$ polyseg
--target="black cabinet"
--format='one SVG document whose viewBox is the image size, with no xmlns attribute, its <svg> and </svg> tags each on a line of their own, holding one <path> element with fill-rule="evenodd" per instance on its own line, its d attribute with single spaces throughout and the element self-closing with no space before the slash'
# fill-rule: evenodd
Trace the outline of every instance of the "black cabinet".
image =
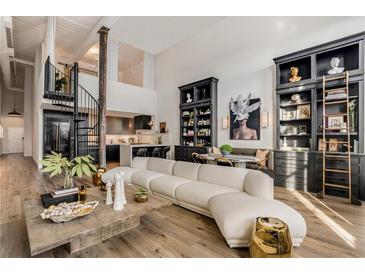
<svg viewBox="0 0 365 274">
<path fill-rule="evenodd" d="M 119 162 L 120 158 L 120 145 L 118 144 L 114 144 L 116 145 L 107 145 L 106 148 L 106 158 L 107 162 Z"/>
<path fill-rule="evenodd" d="M 316 193 L 321 191 L 322 187 L 322 153 L 318 152 L 304 152 L 282 151 L 274 151 L 274 165 L 275 177 L 274 182 L 276 186 L 279 186 Z M 352 182 L 352 192 L 355 197 L 361 200 L 365 200 L 365 154 L 354 154 L 351 156 Z M 344 165 L 347 164 L 342 161 L 332 161 L 331 163 L 327 163 L 327 168 L 338 169 L 344 169 Z M 344 192 L 332 189 L 327 193 L 338 196 L 343 196 Z M 333 178 L 337 183 L 341 183 L 341 177 L 340 178 L 337 173 Z M 345 183 L 345 177 L 342 178 L 343 182 Z M 328 179 L 332 178 L 330 173 Z"/>
<path fill-rule="evenodd" d="M 183 146 L 189 146 L 208 147 L 217 145 L 217 91 L 218 79 L 211 77 L 202 80 L 184 85 L 179 87 L 180 93 L 180 144 Z"/>
<path fill-rule="evenodd" d="M 327 75 L 331 67 L 331 59 L 337 56 L 340 60 L 340 64 L 349 74 L 349 101 L 355 105 L 354 118 L 350 123 L 351 167 L 352 194 L 358 199 L 365 200 L 365 181 L 364 170 L 365 164 L 364 107 L 364 58 L 365 32 L 350 36 L 273 59 L 276 65 L 276 96 L 277 100 L 276 149 L 274 159 L 275 185 L 318 193 L 322 188 L 322 153 L 319 146 L 323 139 L 323 120 L 323 89 L 322 76 Z M 340 143 L 347 140 L 347 135 L 339 130 L 326 133 L 326 137 L 339 143 L 336 152 L 345 154 L 347 147 Z M 340 174 L 332 174 L 327 170 L 326 182 L 345 186 L 345 175 L 342 179 Z M 337 159 L 332 161 L 326 160 L 326 167 L 334 169 L 346 169 L 347 162 Z M 333 104 L 326 106 L 326 113 L 337 114 L 343 114 L 347 111 L 340 105 Z M 291 76 L 290 67 L 297 67 L 302 80 L 292 83 L 289 80 Z M 343 81 L 339 79 L 328 84 L 330 89 L 341 89 L 344 85 Z M 331 195 L 343 196 L 344 192 L 328 188 Z M 303 109 L 308 113 L 303 116 L 297 113 L 304 113 Z"/>
<path fill-rule="evenodd" d="M 147 115 L 139 115 L 134 117 L 134 129 L 145 129 L 150 130 L 151 128 L 151 126 L 149 124 L 151 120 L 151 116 Z"/>
<path fill-rule="evenodd" d="M 191 155 L 195 152 L 199 154 L 203 154 L 208 153 L 208 147 L 202 147 L 184 146 L 175 146 L 175 160 L 178 161 L 186 161 L 193 162 L 193 159 Z"/>
</svg>

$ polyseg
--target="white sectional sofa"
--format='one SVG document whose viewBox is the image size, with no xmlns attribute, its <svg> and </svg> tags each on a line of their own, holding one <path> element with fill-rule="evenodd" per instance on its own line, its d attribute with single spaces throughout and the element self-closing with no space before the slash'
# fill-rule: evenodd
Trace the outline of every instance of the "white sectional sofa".
<svg viewBox="0 0 365 274">
<path fill-rule="evenodd" d="M 299 246 L 306 234 L 306 224 L 303 217 L 294 209 L 281 202 L 274 199 L 273 181 L 268 175 L 254 170 L 213 165 L 204 165 L 187 162 L 145 157 L 137 157 L 133 159 L 132 167 L 117 167 L 106 172 L 102 177 L 103 182 L 114 181 L 114 175 L 122 170 L 125 174 L 124 179 L 127 184 L 134 184 L 145 188 L 155 194 L 170 200 L 176 204 L 209 217 L 214 218 L 222 234 L 230 247 L 248 247 L 255 218 L 261 216 L 278 217 L 288 224 L 294 246 Z"/>
</svg>

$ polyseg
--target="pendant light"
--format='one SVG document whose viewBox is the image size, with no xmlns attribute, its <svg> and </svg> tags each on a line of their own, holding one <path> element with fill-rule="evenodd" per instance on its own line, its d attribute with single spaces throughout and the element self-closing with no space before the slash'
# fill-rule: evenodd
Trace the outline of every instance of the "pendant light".
<svg viewBox="0 0 365 274">
<path fill-rule="evenodd" d="M 16 95 L 14 92 L 14 106 L 13 111 L 9 112 L 8 115 L 8 116 L 17 117 L 21 116 L 21 113 L 17 112 L 15 108 L 15 95 Z"/>
</svg>

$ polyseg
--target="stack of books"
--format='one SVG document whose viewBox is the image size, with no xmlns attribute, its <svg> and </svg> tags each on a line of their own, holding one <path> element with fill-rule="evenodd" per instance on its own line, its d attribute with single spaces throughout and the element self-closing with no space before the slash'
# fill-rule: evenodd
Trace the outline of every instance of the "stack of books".
<svg viewBox="0 0 365 274">
<path fill-rule="evenodd" d="M 333 91 L 329 91 L 328 90 L 327 95 L 325 99 L 328 100 L 336 100 L 343 99 L 347 97 L 346 90 L 344 89 L 338 89 Z"/>
<path fill-rule="evenodd" d="M 52 205 L 57 205 L 64 202 L 71 203 L 69 202 L 74 202 L 78 201 L 78 195 L 79 189 L 76 187 L 69 189 L 61 189 L 53 190 L 52 192 L 43 194 L 40 195 L 41 199 L 42 202 L 45 208 L 47 208 Z"/>
<path fill-rule="evenodd" d="M 78 187 L 74 187 L 74 188 L 67 189 L 61 188 L 63 189 L 58 189 L 54 190 L 50 193 L 53 198 L 61 197 L 71 195 L 79 192 L 79 191 Z"/>
</svg>

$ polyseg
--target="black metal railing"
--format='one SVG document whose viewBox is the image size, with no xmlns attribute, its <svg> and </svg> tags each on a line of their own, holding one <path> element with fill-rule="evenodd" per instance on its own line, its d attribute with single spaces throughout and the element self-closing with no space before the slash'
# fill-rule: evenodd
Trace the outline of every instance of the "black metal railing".
<svg viewBox="0 0 365 274">
<path fill-rule="evenodd" d="M 52 100 L 52 105 L 56 106 L 60 111 L 73 113 L 73 129 L 71 135 L 71 157 L 82 155 L 91 154 L 98 162 L 98 155 L 100 140 L 99 141 L 100 119 L 100 109 L 99 102 L 84 88 L 78 83 L 78 65 L 76 62 L 70 71 L 70 76 L 67 75 L 51 64 L 49 57 L 48 56 L 45 66 L 45 83 L 44 98 Z"/>
</svg>

